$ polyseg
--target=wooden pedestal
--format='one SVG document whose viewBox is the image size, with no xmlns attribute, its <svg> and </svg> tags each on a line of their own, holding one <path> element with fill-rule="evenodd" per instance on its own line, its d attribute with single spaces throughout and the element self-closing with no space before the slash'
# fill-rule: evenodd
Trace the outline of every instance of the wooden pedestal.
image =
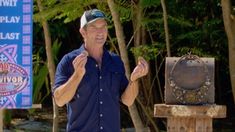
<svg viewBox="0 0 235 132">
<path fill-rule="evenodd" d="M 155 104 L 154 109 L 154 117 L 167 118 L 167 132 L 211 132 L 213 131 L 213 127 L 212 122 L 213 118 L 225 118 L 226 116 L 226 106 L 220 105 L 202 105 L 198 106 L 180 105 L 173 105 L 159 104 Z"/>
</svg>

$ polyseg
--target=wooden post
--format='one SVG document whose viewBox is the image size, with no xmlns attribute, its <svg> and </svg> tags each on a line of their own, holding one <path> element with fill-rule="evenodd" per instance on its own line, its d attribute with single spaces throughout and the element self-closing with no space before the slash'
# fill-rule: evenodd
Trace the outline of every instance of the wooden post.
<svg viewBox="0 0 235 132">
<path fill-rule="evenodd" d="M 200 105 L 195 106 L 191 105 L 173 105 L 159 104 L 155 104 L 154 109 L 154 116 L 157 117 L 163 118 L 167 118 L 167 132 L 212 132 L 213 130 L 212 119 L 215 118 L 225 118 L 226 116 L 226 106 L 220 105 Z"/>
</svg>

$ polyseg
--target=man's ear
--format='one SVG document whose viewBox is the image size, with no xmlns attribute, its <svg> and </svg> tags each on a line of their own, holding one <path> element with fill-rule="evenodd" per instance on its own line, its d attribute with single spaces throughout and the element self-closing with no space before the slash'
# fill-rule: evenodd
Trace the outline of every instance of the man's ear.
<svg viewBox="0 0 235 132">
<path fill-rule="evenodd" d="M 80 28 L 80 31 L 79 29 L 81 36 L 82 34 L 83 39 L 85 36 L 85 32 L 84 28 Z"/>
</svg>

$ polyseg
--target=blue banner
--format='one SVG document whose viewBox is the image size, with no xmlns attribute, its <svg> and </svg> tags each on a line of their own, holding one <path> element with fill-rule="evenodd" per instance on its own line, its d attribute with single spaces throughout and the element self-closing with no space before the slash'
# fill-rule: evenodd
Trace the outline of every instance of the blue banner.
<svg viewBox="0 0 235 132">
<path fill-rule="evenodd" d="M 9 109 L 16 109 L 20 108 L 24 109 L 32 107 L 32 32 L 32 28 L 33 0 L 0 0 L 0 108 Z"/>
</svg>

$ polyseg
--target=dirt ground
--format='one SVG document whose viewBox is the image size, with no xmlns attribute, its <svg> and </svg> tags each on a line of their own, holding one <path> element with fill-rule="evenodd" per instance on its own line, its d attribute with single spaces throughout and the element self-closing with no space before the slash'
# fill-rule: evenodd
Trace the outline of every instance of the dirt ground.
<svg viewBox="0 0 235 132">
<path fill-rule="evenodd" d="M 52 131 L 53 121 L 53 112 L 52 108 L 44 108 L 42 109 L 37 109 L 32 115 L 28 115 L 28 114 L 27 110 L 13 110 L 11 111 L 12 115 L 12 119 L 10 125 L 4 127 L 4 132 L 10 132 L 14 131 L 19 132 L 45 132 Z M 65 132 L 66 130 L 66 124 L 67 120 L 66 115 L 66 110 L 63 106 L 63 108 L 59 108 L 59 132 Z"/>
<path fill-rule="evenodd" d="M 9 126 L 4 128 L 3 132 L 50 132 L 52 131 L 53 121 L 53 108 L 44 106 L 40 109 L 35 109 L 35 112 L 31 115 L 29 115 L 27 110 L 11 110 L 12 115 L 12 119 L 10 124 Z M 234 124 L 235 123 L 230 121 L 235 119 L 232 119 L 224 118 L 222 119 L 214 119 L 213 121 L 214 131 L 217 132 L 234 132 L 235 129 L 232 129 L 234 125 Z M 66 124 L 67 120 L 66 113 L 66 107 L 61 107 L 63 108 L 59 108 L 59 132 L 66 132 Z M 130 128 L 125 124 L 129 124 L 129 122 L 125 123 L 125 122 L 128 119 L 122 120 L 122 126 L 124 126 L 124 128 L 128 128 L 129 129 L 121 130 L 124 132 L 134 132 L 134 128 Z M 121 114 L 124 114 L 126 112 L 121 112 Z M 127 115 L 123 115 L 123 116 L 127 117 Z M 231 115 L 231 112 L 230 114 L 227 115 Z"/>
</svg>

